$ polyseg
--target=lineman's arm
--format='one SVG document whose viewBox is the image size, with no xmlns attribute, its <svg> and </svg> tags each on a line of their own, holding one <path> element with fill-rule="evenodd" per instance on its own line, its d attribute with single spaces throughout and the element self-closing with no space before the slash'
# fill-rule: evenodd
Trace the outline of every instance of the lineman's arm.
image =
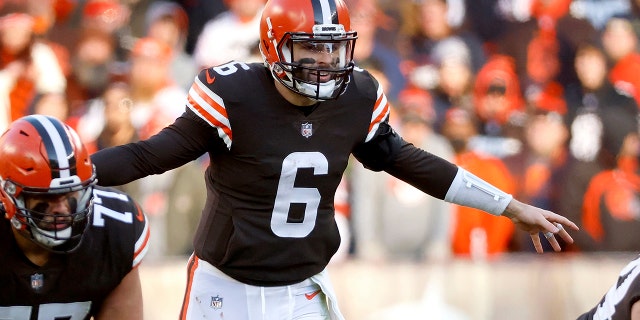
<svg viewBox="0 0 640 320">
<path fill-rule="evenodd" d="M 138 268 L 136 267 L 131 270 L 123 279 L 119 285 L 113 290 L 105 300 L 96 320 L 107 320 L 111 319 L 128 320 L 143 320 L 143 302 L 140 278 Z"/>
<path fill-rule="evenodd" d="M 632 306 L 631 311 L 631 320 L 640 320 L 640 301 L 636 301 Z"/>
</svg>

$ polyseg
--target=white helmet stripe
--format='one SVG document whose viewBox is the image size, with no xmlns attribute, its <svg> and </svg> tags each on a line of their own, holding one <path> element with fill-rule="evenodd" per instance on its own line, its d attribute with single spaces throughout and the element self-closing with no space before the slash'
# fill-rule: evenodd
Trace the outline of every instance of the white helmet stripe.
<svg viewBox="0 0 640 320">
<path fill-rule="evenodd" d="M 69 160 L 71 155 L 69 144 L 64 142 L 69 139 L 63 139 L 62 135 L 66 132 L 61 128 L 57 128 L 54 124 L 48 117 L 41 115 L 33 115 L 33 118 L 37 120 L 40 125 L 39 126 L 32 122 L 33 124 L 39 132 L 43 140 L 49 139 L 51 143 L 45 143 L 50 162 L 52 168 L 60 169 L 58 178 L 65 178 L 71 176 L 70 169 L 70 164 Z M 52 175 L 54 172 L 58 170 L 52 170 Z"/>
<path fill-rule="evenodd" d="M 334 0 L 312 0 L 312 4 L 314 11 L 315 24 L 338 24 L 338 19 L 336 5 Z"/>
</svg>

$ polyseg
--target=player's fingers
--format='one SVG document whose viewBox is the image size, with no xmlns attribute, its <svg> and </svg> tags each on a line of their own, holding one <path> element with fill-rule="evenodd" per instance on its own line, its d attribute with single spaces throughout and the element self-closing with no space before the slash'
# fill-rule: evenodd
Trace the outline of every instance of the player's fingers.
<svg viewBox="0 0 640 320">
<path fill-rule="evenodd" d="M 554 213 L 552 217 L 548 217 L 548 220 L 550 220 L 556 223 L 556 227 L 558 223 L 561 225 L 565 226 L 577 231 L 579 228 L 577 225 L 567 218 L 563 216 Z"/>
<path fill-rule="evenodd" d="M 573 243 L 574 241 L 573 239 L 567 231 L 563 226 L 562 224 L 558 223 L 556 223 L 556 225 L 560 231 L 555 234 L 559 236 L 566 242 L 569 243 Z"/>
<path fill-rule="evenodd" d="M 535 232 L 537 233 L 531 233 L 530 236 L 532 240 L 534 247 L 537 253 L 543 253 L 543 249 L 540 238 L 539 233 Z"/>
<path fill-rule="evenodd" d="M 542 221 L 539 221 L 538 225 L 543 233 L 547 232 L 552 234 L 560 231 L 557 227 L 556 223 L 547 219 L 542 219 Z"/>
<path fill-rule="evenodd" d="M 551 245 L 555 252 L 561 251 L 561 248 L 556 238 L 555 237 L 554 233 L 550 232 L 543 232 L 544 236 Z"/>
</svg>

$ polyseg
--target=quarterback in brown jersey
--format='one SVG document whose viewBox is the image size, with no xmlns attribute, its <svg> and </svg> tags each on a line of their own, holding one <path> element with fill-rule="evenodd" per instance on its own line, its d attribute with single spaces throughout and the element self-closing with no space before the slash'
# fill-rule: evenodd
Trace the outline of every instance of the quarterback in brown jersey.
<svg viewBox="0 0 640 320">
<path fill-rule="evenodd" d="M 573 240 L 564 228 L 577 230 L 577 226 L 563 216 L 522 203 L 463 169 L 405 142 L 388 124 L 390 105 L 377 81 L 366 71 L 356 67 L 352 59 L 357 35 L 350 27 L 349 14 L 343 0 L 268 0 L 263 10 L 260 27 L 260 50 L 265 62 L 251 64 L 235 61 L 202 70 L 189 90 L 184 114 L 156 135 L 146 140 L 102 150 L 91 156 L 97 167 L 99 184 L 120 185 L 142 177 L 176 168 L 207 153 L 211 162 L 205 174 L 208 197 L 194 240 L 194 253 L 187 268 L 189 277 L 181 313 L 181 319 L 296 319 L 306 314 L 305 319 L 342 319 L 325 267 L 338 248 L 340 240 L 334 216 L 334 194 L 351 155 L 371 170 L 387 172 L 437 198 L 508 217 L 520 228 L 530 233 L 536 248 L 541 251 L 540 233 L 545 233 L 555 250 L 561 250 L 556 235 L 568 242 Z"/>
<path fill-rule="evenodd" d="M 149 233 L 146 217 L 130 197 L 116 190 L 95 186 L 96 174 L 88 153 L 73 130 L 55 118 L 39 115 L 32 115 L 17 119 L 0 137 L 0 200 L 2 215 L 7 219 L 0 219 L 0 256 L 2 260 L 0 271 L 0 319 L 110 319 L 141 320 L 143 315 L 141 285 L 137 267 L 146 253 Z"/>
</svg>

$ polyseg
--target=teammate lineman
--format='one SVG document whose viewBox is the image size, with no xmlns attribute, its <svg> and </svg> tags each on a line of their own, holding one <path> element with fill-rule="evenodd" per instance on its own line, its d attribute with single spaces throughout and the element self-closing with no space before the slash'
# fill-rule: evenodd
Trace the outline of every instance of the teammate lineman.
<svg viewBox="0 0 640 320">
<path fill-rule="evenodd" d="M 621 270 L 617 280 L 602 297 L 599 303 L 590 310 L 579 316 L 576 320 L 640 320 L 640 255 L 630 262 Z"/>
<path fill-rule="evenodd" d="M 270 0 L 265 5 L 260 24 L 260 49 L 265 62 L 249 64 L 236 61 L 202 70 L 190 88 L 185 113 L 172 124 L 147 140 L 103 150 L 91 156 L 97 167 L 99 184 L 120 185 L 145 176 L 176 168 L 207 153 L 212 161 L 205 174 L 208 197 L 194 240 L 194 252 L 188 266 L 188 282 L 181 312 L 181 319 L 299 319 L 342 319 L 325 268 L 340 242 L 334 216 L 334 195 L 351 154 L 371 170 L 387 172 L 440 199 L 481 209 L 495 215 L 504 215 L 530 234 L 537 249 L 541 252 L 540 232 L 546 232 L 555 250 L 561 250 L 553 233 L 570 243 L 572 239 L 562 226 L 577 230 L 577 226 L 564 217 L 520 202 L 464 170 L 403 141 L 388 124 L 389 104 L 377 81 L 365 71 L 355 67 L 352 58 L 357 33 L 350 29 L 348 10 L 342 0 Z"/>
<path fill-rule="evenodd" d="M 143 311 L 141 285 L 137 267 L 146 253 L 149 232 L 146 218 L 137 205 L 126 195 L 117 191 L 95 186 L 96 176 L 88 154 L 75 132 L 57 119 L 40 115 L 22 117 L 12 123 L 0 138 L 0 199 L 2 215 L 7 219 L 0 219 L 0 255 L 2 263 L 0 270 L 0 319 L 97 319 L 141 320 Z"/>
</svg>

